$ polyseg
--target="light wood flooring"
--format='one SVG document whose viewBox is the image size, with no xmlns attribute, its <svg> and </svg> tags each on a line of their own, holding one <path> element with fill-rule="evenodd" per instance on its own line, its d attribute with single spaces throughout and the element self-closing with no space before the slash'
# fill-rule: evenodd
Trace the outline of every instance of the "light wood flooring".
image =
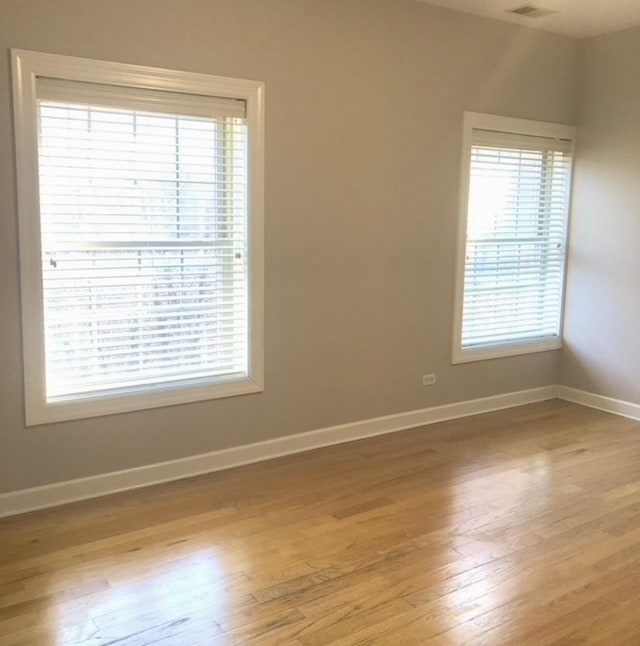
<svg viewBox="0 0 640 646">
<path fill-rule="evenodd" d="M 94 646 L 301 645 L 446 645 L 640 644 L 640 423 L 555 400 L 352 443 L 223 472 L 34 513 L 0 521 L 0 642 L 1 646 L 86 644 Z"/>
</svg>

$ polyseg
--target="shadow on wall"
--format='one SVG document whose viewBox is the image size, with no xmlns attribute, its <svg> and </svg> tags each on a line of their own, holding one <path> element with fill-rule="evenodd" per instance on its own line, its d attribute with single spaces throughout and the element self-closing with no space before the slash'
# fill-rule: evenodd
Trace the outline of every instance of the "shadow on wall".
<svg viewBox="0 0 640 646">
<path fill-rule="evenodd" d="M 583 351 L 577 351 L 566 339 L 563 343 L 562 355 L 562 365 L 561 384 L 570 385 L 589 392 L 605 394 L 606 389 L 606 380 L 602 378 L 602 373 L 598 374 L 596 362 L 590 361 Z"/>
<path fill-rule="evenodd" d="M 560 384 L 588 392 L 634 403 L 640 402 L 640 381 L 629 384 L 627 362 L 610 362 L 605 366 L 599 359 L 603 350 L 602 346 L 583 344 L 578 349 L 565 339 L 563 343 L 560 380 Z"/>
</svg>

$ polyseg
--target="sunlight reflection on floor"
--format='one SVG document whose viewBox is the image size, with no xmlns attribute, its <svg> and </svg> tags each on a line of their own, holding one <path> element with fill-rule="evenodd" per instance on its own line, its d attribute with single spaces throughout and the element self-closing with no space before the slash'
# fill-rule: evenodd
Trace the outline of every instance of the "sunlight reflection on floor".
<svg viewBox="0 0 640 646">
<path fill-rule="evenodd" d="M 215 551 L 211 549 L 200 549 L 183 558 L 168 562 L 160 556 L 154 564 L 160 569 L 153 574 L 154 558 L 148 555 L 132 562 L 105 566 L 102 572 L 95 570 L 91 573 L 98 578 L 105 577 L 110 586 L 98 592 L 73 600 L 66 600 L 49 607 L 51 633 L 55 634 L 54 643 L 59 646 L 78 643 L 99 644 L 122 638 L 124 626 L 128 636 L 136 635 L 146 643 L 176 635 L 186 630 L 194 631 L 196 624 L 198 634 L 204 637 L 208 634 L 214 635 L 220 632 L 219 620 L 223 620 L 227 611 L 225 587 L 228 577 Z M 140 570 L 145 570 L 145 575 L 140 577 Z"/>
</svg>

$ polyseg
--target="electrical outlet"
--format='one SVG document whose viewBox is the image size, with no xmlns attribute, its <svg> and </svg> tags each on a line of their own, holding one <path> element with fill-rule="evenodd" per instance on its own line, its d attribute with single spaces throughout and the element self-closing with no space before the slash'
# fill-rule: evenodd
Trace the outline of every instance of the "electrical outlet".
<svg viewBox="0 0 640 646">
<path fill-rule="evenodd" d="M 436 382 L 436 374 L 426 374 L 422 376 L 422 384 L 423 386 L 427 386 L 434 385 Z"/>
</svg>

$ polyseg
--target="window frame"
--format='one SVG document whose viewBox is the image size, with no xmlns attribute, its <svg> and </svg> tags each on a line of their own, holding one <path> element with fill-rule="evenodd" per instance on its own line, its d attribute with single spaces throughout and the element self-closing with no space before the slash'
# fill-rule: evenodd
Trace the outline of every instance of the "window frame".
<svg viewBox="0 0 640 646">
<path fill-rule="evenodd" d="M 21 283 L 25 416 L 26 426 L 154 408 L 259 392 L 264 389 L 264 82 L 120 63 L 103 61 L 14 49 L 11 53 L 12 67 Z M 181 385 L 179 381 L 161 385 L 134 387 L 125 392 L 51 402 L 47 402 L 45 384 L 46 367 L 45 363 L 42 267 L 41 263 L 36 82 L 39 77 L 143 89 L 204 97 L 245 100 L 248 143 L 247 166 L 248 308 L 248 374 L 238 379 L 209 378 Z"/>
<path fill-rule="evenodd" d="M 567 243 L 571 205 L 573 162 L 570 166 L 565 219 L 564 244 L 564 257 L 562 277 L 560 316 L 559 326 L 560 334 L 556 337 L 532 341 L 515 341 L 474 348 L 462 348 L 462 336 L 465 270 L 470 179 L 473 129 L 479 129 L 511 134 L 570 140 L 572 160 L 575 147 L 576 127 L 570 125 L 529 120 L 468 111 L 464 113 L 462 143 L 460 193 L 456 247 L 456 253 L 452 363 L 457 364 L 560 349 L 562 345 L 562 332 L 564 313 L 567 259 L 568 261 Z"/>
</svg>

